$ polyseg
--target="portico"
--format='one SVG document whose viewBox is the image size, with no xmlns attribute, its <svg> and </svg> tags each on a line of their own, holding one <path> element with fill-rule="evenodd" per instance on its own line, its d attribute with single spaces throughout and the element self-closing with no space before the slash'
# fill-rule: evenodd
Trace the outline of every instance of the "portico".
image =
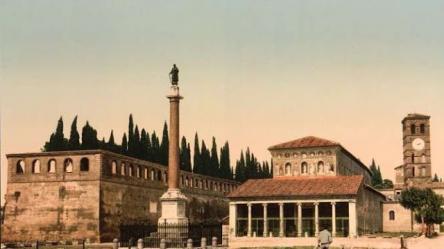
<svg viewBox="0 0 444 249">
<path fill-rule="evenodd" d="M 232 235 L 236 237 L 310 237 L 317 236 L 321 228 L 326 228 L 332 232 L 333 236 L 342 237 L 353 237 L 357 235 L 356 208 L 355 199 L 318 199 L 314 200 L 275 200 L 253 201 L 234 201 L 230 203 L 230 230 L 232 230 Z"/>
</svg>

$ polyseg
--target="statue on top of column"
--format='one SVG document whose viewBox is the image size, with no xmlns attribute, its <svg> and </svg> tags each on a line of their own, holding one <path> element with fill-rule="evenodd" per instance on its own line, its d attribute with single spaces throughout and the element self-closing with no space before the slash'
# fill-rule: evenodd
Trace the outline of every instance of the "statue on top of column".
<svg viewBox="0 0 444 249">
<path fill-rule="evenodd" d="M 171 84 L 176 86 L 178 85 L 179 77 L 179 70 L 176 65 L 177 64 L 174 64 L 172 69 L 171 70 L 169 74 L 170 78 Z"/>
</svg>

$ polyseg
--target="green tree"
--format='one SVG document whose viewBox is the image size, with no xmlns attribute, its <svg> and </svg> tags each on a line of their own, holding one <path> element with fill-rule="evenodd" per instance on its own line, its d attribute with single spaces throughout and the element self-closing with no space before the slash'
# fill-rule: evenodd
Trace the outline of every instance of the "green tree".
<svg viewBox="0 0 444 249">
<path fill-rule="evenodd" d="M 138 125 L 136 125 L 135 128 L 133 140 L 133 146 L 134 144 L 133 152 L 133 156 L 137 158 L 142 159 L 143 150 L 141 144 L 140 139 L 141 141 Z"/>
<path fill-rule="evenodd" d="M 150 160 L 149 155 L 151 148 L 151 144 L 150 142 L 149 135 L 144 128 L 141 132 L 140 143 L 140 158 L 146 160 Z"/>
<path fill-rule="evenodd" d="M 220 174 L 219 165 L 219 161 L 217 147 L 215 137 L 212 137 L 212 143 L 210 159 L 209 165 L 209 172 L 208 172 L 210 176 L 218 177 L 222 177 Z"/>
<path fill-rule="evenodd" d="M 128 142 L 127 138 L 126 133 L 124 133 L 122 138 L 121 149 L 121 153 L 125 155 L 127 155 L 128 151 Z"/>
<path fill-rule="evenodd" d="M 202 170 L 201 174 L 207 175 L 211 175 L 210 170 L 211 157 L 210 152 L 207 148 L 205 143 L 203 139 L 202 141 L 201 150 L 201 164 Z"/>
<path fill-rule="evenodd" d="M 72 122 L 71 126 L 70 137 L 68 143 L 68 148 L 71 150 L 76 150 L 80 149 L 80 137 L 79 133 L 77 129 L 77 117 L 76 115 L 74 119 Z"/>
<path fill-rule="evenodd" d="M 160 162 L 160 144 L 159 139 L 157 136 L 155 131 L 154 130 L 151 136 L 152 149 L 151 153 L 152 161 L 158 163 Z"/>
<path fill-rule="evenodd" d="M 439 182 L 440 181 L 436 173 L 435 173 L 432 181 L 435 182 Z"/>
<path fill-rule="evenodd" d="M 247 180 L 246 172 L 246 168 L 245 164 L 246 164 L 243 151 L 241 151 L 240 159 L 236 162 L 235 175 L 235 180 L 242 183 L 243 182 Z"/>
<path fill-rule="evenodd" d="M 134 136 L 134 123 L 132 114 L 129 115 L 128 130 L 128 145 L 127 154 L 131 156 L 135 156 L 136 152 L 136 146 Z"/>
<path fill-rule="evenodd" d="M 183 136 L 181 140 L 180 155 L 180 169 L 183 170 L 191 172 L 191 159 L 189 143 L 187 143 L 186 138 Z"/>
<path fill-rule="evenodd" d="M 232 175 L 230 162 L 230 158 L 229 145 L 227 140 L 224 145 L 221 149 L 220 156 L 220 167 L 221 177 L 227 179 L 232 179 Z"/>
<path fill-rule="evenodd" d="M 376 166 L 375 160 L 373 159 L 372 158 L 372 162 L 369 168 L 372 174 L 371 177 L 371 185 L 376 188 L 381 188 L 383 183 L 382 177 L 379 166 Z"/>
<path fill-rule="evenodd" d="M 160 163 L 164 165 L 168 165 L 168 156 L 169 144 L 168 131 L 168 127 L 166 122 L 165 122 L 163 127 L 162 142 L 161 140 L 160 151 Z"/>
<path fill-rule="evenodd" d="M 195 134 L 194 144 L 193 167 L 193 172 L 199 174 L 203 173 L 202 172 L 201 153 L 200 154 L 199 140 L 197 132 Z"/>
<path fill-rule="evenodd" d="M 413 187 L 402 191 L 400 198 L 400 203 L 403 207 L 408 209 L 412 211 L 415 215 L 416 220 L 422 224 L 422 233 L 425 233 L 429 238 L 432 234 L 433 230 L 433 224 L 441 224 L 444 220 L 444 211 L 441 207 L 444 203 L 442 196 L 438 195 L 432 190 L 428 188 L 422 189 Z"/>
<path fill-rule="evenodd" d="M 67 150 L 68 148 L 68 140 L 64 137 L 63 128 L 63 119 L 61 116 L 58 121 L 55 133 L 52 133 L 48 142 L 45 143 L 44 148 L 45 151 L 60 151 Z"/>
<path fill-rule="evenodd" d="M 385 189 L 390 189 L 394 187 L 394 185 L 392 181 L 388 179 L 384 179 L 383 181 L 382 188 Z"/>
<path fill-rule="evenodd" d="M 91 126 L 90 126 L 88 120 L 82 130 L 82 140 L 81 149 L 85 150 L 94 149 L 98 149 L 99 147 L 99 142 L 97 138 L 97 131 Z"/>
<path fill-rule="evenodd" d="M 112 129 L 109 137 L 108 142 L 106 145 L 106 149 L 113 152 L 118 153 L 120 153 L 120 149 L 121 150 L 118 145 L 115 144 L 114 133 L 113 135 L 113 131 Z"/>
</svg>

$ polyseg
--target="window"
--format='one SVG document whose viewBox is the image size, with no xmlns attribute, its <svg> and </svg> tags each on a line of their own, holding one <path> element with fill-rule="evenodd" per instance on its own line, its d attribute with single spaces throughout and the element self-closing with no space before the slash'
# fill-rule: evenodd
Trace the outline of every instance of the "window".
<svg viewBox="0 0 444 249">
<path fill-rule="evenodd" d="M 111 172 L 113 175 L 117 174 L 117 165 L 116 161 L 112 161 L 111 166 Z"/>
<path fill-rule="evenodd" d="M 72 159 L 68 158 L 66 160 L 65 158 L 64 165 L 64 172 L 68 173 L 72 173 L 73 171 L 73 163 Z"/>
<path fill-rule="evenodd" d="M 389 220 L 395 220 L 395 213 L 392 209 L 390 212 L 389 210 Z"/>
<path fill-rule="evenodd" d="M 330 172 L 334 172 L 334 164 L 330 164 L 329 172 L 330 170 Z"/>
<path fill-rule="evenodd" d="M 303 174 L 307 174 L 308 172 L 308 164 L 306 162 L 302 162 L 301 167 L 301 173 Z"/>
<path fill-rule="evenodd" d="M 284 175 L 284 170 L 282 164 L 279 168 L 279 175 L 282 175 L 280 176 Z"/>
<path fill-rule="evenodd" d="M 33 161 L 32 166 L 32 173 L 35 174 L 41 173 L 40 172 L 40 160 L 37 159 Z"/>
<path fill-rule="evenodd" d="M 128 169 L 128 174 L 129 176 L 133 176 L 133 170 L 134 172 L 133 165 L 130 164 L 129 168 Z"/>
<path fill-rule="evenodd" d="M 16 168 L 16 174 L 24 174 L 25 168 L 25 162 L 23 160 L 19 160 L 17 163 Z"/>
<path fill-rule="evenodd" d="M 126 164 L 125 163 L 121 163 L 121 169 L 120 167 L 121 171 L 122 172 L 120 172 L 122 176 L 125 176 L 126 174 Z"/>
<path fill-rule="evenodd" d="M 162 174 L 160 170 L 158 170 L 157 173 L 157 179 L 158 181 L 162 181 Z"/>
<path fill-rule="evenodd" d="M 137 166 L 136 169 L 136 177 L 140 178 L 141 176 L 141 166 Z"/>
<path fill-rule="evenodd" d="M 48 162 L 48 173 L 55 173 L 56 171 L 56 163 L 55 159 L 50 159 Z"/>
<path fill-rule="evenodd" d="M 423 135 L 425 132 L 425 124 L 421 124 L 420 127 L 420 131 Z"/>
<path fill-rule="evenodd" d="M 155 179 L 155 173 L 154 169 L 151 169 L 150 172 L 150 178 L 153 182 Z"/>
<path fill-rule="evenodd" d="M 148 179 L 148 169 L 146 168 L 144 168 L 144 179 Z"/>
<path fill-rule="evenodd" d="M 288 162 L 285 166 L 285 174 L 286 176 L 290 176 L 291 174 L 291 164 L 289 163 Z"/>
<path fill-rule="evenodd" d="M 410 130 L 411 134 L 415 134 L 416 132 L 416 128 L 415 124 L 413 124 L 410 126 Z"/>
<path fill-rule="evenodd" d="M 80 162 L 80 171 L 86 172 L 89 171 L 89 159 L 87 158 L 82 158 Z"/>
<path fill-rule="evenodd" d="M 324 162 L 323 161 L 319 161 L 317 167 L 318 174 L 319 173 L 324 173 Z"/>
<path fill-rule="evenodd" d="M 422 163 L 426 163 L 427 162 L 426 157 L 427 156 L 423 154 L 421 157 L 421 161 Z"/>
<path fill-rule="evenodd" d="M 414 154 L 411 154 L 411 163 L 415 163 L 414 156 Z"/>
</svg>

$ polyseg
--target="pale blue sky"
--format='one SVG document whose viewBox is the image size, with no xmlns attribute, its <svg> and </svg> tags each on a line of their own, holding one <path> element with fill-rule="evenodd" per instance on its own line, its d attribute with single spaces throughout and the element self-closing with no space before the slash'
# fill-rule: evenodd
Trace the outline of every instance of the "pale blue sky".
<svg viewBox="0 0 444 249">
<path fill-rule="evenodd" d="M 66 125 L 65 134 L 74 115 L 79 114 L 80 127 L 88 119 L 102 136 L 108 137 L 110 129 L 114 129 L 118 141 L 126 129 L 128 113 L 133 113 L 139 126 L 160 131 L 163 122 L 168 116 L 168 103 L 165 98 L 168 88 L 168 72 L 174 62 L 181 70 L 181 90 L 185 98 L 182 104 L 182 133 L 191 139 L 196 131 L 208 142 L 214 134 L 220 146 L 226 139 L 230 141 L 233 159 L 238 157 L 240 149 L 249 145 L 260 159 L 269 159 L 268 146 L 307 135 L 315 135 L 338 141 L 367 164 L 373 156 L 381 164 L 385 178 L 393 178 L 393 168 L 402 162 L 401 120 L 408 112 L 419 112 L 432 115 L 432 150 L 434 171 L 444 177 L 444 113 L 443 109 L 444 75 L 444 1 L 349 1 L 0 1 L 0 49 L 2 196 L 5 184 L 5 153 L 38 151 L 54 128 L 59 115 L 63 115 Z"/>
</svg>

